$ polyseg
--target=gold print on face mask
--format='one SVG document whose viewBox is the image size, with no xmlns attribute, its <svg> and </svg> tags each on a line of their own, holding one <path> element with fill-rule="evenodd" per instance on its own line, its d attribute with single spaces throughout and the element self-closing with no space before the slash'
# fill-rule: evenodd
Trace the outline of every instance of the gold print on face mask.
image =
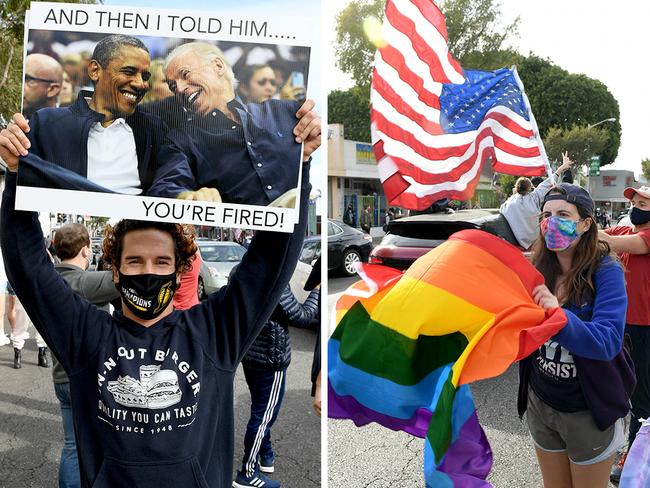
<svg viewBox="0 0 650 488">
<path fill-rule="evenodd" d="M 154 311 L 155 314 L 165 308 L 171 299 L 173 295 L 172 286 L 172 282 L 169 282 L 161 287 L 161 289 L 158 295 L 157 303 L 159 304 L 157 308 Z"/>
</svg>

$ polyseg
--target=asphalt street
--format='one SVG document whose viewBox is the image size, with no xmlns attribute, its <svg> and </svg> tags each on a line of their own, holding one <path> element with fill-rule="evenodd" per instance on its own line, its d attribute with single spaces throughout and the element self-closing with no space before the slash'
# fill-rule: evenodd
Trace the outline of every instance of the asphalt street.
<svg viewBox="0 0 650 488">
<path fill-rule="evenodd" d="M 408 488 L 423 487 L 423 458 L 424 440 L 372 424 L 358 428 L 349 420 L 329 420 L 328 425 L 328 468 L 329 488 Z M 501 376 L 474 384 L 472 390 L 480 421 L 486 433 L 493 451 L 494 463 L 488 480 L 497 488 L 525 488 L 542 487 L 541 475 L 536 460 L 533 446 L 525 422 L 518 418 L 516 407 L 518 374 L 516 364 Z M 329 285 L 328 308 L 332 312 L 336 299 L 356 278 L 330 278 Z"/>
<path fill-rule="evenodd" d="M 58 462 L 63 438 L 58 401 L 54 395 L 51 370 L 37 367 L 37 350 L 34 339 L 29 339 L 23 351 L 23 367 L 19 370 L 13 370 L 13 350 L 10 345 L 0 347 L 0 488 L 57 488 Z M 287 374 L 286 395 L 277 421 L 272 431 L 272 441 L 277 454 L 275 478 L 286 488 L 312 488 L 320 486 L 321 466 L 321 437 L 320 420 L 315 414 L 312 408 L 310 373 L 316 332 L 309 330 L 291 329 L 292 347 L 292 361 Z M 235 390 L 235 469 L 241 463 L 240 458 L 243 452 L 243 437 L 248 419 L 250 398 L 241 367 L 236 377 Z"/>
</svg>

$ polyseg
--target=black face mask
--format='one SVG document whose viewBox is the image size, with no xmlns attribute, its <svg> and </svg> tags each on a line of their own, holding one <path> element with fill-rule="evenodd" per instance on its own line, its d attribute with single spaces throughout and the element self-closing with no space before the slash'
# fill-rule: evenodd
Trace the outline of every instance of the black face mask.
<svg viewBox="0 0 650 488">
<path fill-rule="evenodd" d="M 116 286 L 124 302 L 131 312 L 137 317 L 144 320 L 149 320 L 155 318 L 163 312 L 172 300 L 177 286 L 176 279 L 176 273 L 172 273 L 168 275 L 145 274 L 125 275 L 118 271 L 119 281 Z"/>
<path fill-rule="evenodd" d="M 636 207 L 631 207 L 629 212 L 630 220 L 633 225 L 641 225 L 650 222 L 650 211 L 646 210 L 642 210 Z"/>
</svg>

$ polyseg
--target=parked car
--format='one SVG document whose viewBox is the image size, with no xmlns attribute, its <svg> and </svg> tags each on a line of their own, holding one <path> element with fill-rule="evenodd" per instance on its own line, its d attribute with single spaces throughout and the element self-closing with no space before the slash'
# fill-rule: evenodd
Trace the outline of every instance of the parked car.
<svg viewBox="0 0 650 488">
<path fill-rule="evenodd" d="M 306 299 L 309 293 L 303 289 L 306 281 L 312 271 L 313 265 L 321 254 L 321 235 L 310 236 L 305 238 L 298 263 L 290 281 L 290 287 L 293 293 L 299 302 L 303 303 Z"/>
<path fill-rule="evenodd" d="M 203 298 L 227 284 L 229 275 L 231 271 L 241 260 L 246 251 L 244 247 L 234 242 L 224 241 L 198 240 L 197 243 L 203 260 L 199 274 L 198 287 L 198 292 L 199 298 Z"/>
<path fill-rule="evenodd" d="M 380 242 L 373 250 L 369 259 L 369 263 L 386 265 L 401 270 L 405 270 L 418 258 L 447 240 L 453 233 L 466 229 L 479 229 L 494 234 L 519 247 L 511 229 L 504 218 L 500 218 L 498 209 L 473 209 L 444 213 L 424 214 L 390 221 L 387 232 Z"/>
<path fill-rule="evenodd" d="M 359 262 L 367 262 L 372 248 L 372 236 L 349 226 L 340 221 L 328 219 L 328 271 L 338 271 L 347 276 L 353 276 L 356 272 L 355 265 Z"/>
</svg>

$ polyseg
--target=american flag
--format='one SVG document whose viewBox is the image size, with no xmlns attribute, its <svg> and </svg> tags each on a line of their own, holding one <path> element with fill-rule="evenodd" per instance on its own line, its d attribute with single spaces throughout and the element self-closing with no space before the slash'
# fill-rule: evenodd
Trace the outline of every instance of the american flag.
<svg viewBox="0 0 650 488">
<path fill-rule="evenodd" d="M 442 13 L 431 0 L 387 0 L 386 17 L 383 28 L 383 42 L 376 55 L 372 81 L 371 101 L 372 143 L 385 193 L 390 203 L 405 208 L 421 210 L 442 198 L 466 200 L 473 196 L 484 162 L 489 158 L 496 172 L 526 176 L 542 175 L 545 171 L 545 159 L 542 155 L 543 147 L 536 136 L 521 83 L 514 69 L 502 69 L 492 72 L 463 70 L 449 52 L 447 31 Z"/>
</svg>

